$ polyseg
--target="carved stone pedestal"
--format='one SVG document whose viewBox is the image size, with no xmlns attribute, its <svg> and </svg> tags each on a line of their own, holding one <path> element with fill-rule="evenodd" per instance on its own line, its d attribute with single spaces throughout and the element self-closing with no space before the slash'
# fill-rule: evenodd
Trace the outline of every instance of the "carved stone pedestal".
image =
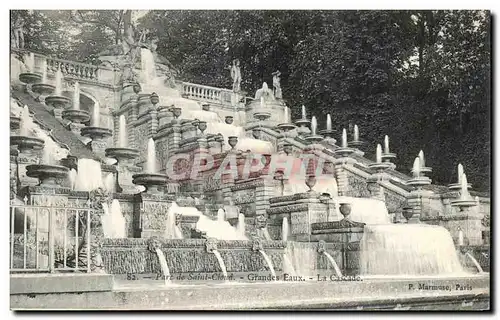
<svg viewBox="0 0 500 320">
<path fill-rule="evenodd" d="M 278 239 L 281 239 L 281 230 L 283 218 L 286 216 L 290 224 L 290 231 L 288 239 L 293 241 L 306 242 L 311 241 L 311 223 L 324 222 L 328 221 L 329 207 L 328 202 L 322 201 L 316 192 L 308 192 L 296 194 L 290 196 L 276 197 L 270 199 L 270 208 L 266 210 L 269 217 L 269 224 L 268 228 L 275 227 L 279 235 Z"/>
<path fill-rule="evenodd" d="M 139 229 L 135 234 L 139 234 L 141 238 L 149 238 L 155 236 L 162 238 L 164 237 L 167 224 L 168 212 L 173 200 L 172 196 L 160 194 L 151 194 L 144 192 L 136 195 L 134 212 L 139 221 Z"/>
</svg>

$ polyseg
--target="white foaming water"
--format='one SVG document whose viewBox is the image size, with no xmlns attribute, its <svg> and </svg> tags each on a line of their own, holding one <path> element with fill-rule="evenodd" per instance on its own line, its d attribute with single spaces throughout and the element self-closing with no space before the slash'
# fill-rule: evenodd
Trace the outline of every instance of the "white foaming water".
<svg viewBox="0 0 500 320">
<path fill-rule="evenodd" d="M 167 213 L 166 227 L 164 235 L 166 239 L 183 239 L 183 235 L 181 230 L 180 230 L 179 226 L 176 225 L 176 214 L 179 213 L 181 207 L 180 207 L 174 202 L 173 202 L 169 209 Z"/>
<path fill-rule="evenodd" d="M 464 273 L 460 263 L 451 237 L 448 231 L 444 227 L 421 224 L 402 224 L 394 225 L 389 224 L 385 225 L 365 225 L 364 234 L 360 244 L 360 275 L 451 275 Z"/>
<path fill-rule="evenodd" d="M 220 240 L 249 240 L 245 235 L 240 233 L 235 227 L 231 226 L 229 222 L 225 221 L 213 220 L 206 216 L 201 213 L 200 211 L 193 207 L 182 207 L 178 206 L 174 201 L 170 209 L 175 213 L 181 214 L 184 216 L 198 216 L 199 218 L 195 228 L 203 232 L 206 232 L 207 237 L 211 237 Z"/>
<path fill-rule="evenodd" d="M 218 209 L 217 214 L 217 221 L 220 222 L 224 222 L 225 220 L 225 211 L 222 209 Z"/>
<path fill-rule="evenodd" d="M 323 253 L 326 257 L 334 269 L 335 272 L 337 277 L 342 277 L 342 273 L 338 265 L 331 255 L 328 252 L 324 251 Z"/>
<path fill-rule="evenodd" d="M 479 274 L 480 273 L 484 273 L 483 269 L 482 268 L 476 259 L 472 256 L 470 252 L 466 252 L 465 255 L 466 257 L 470 259 L 476 268 Z"/>
<path fill-rule="evenodd" d="M 293 276 L 296 276 L 297 274 L 293 265 L 287 253 L 284 253 L 283 256 L 283 272 L 289 274 Z"/>
<path fill-rule="evenodd" d="M 238 214 L 238 218 L 237 231 L 243 236 L 245 236 L 245 218 L 244 214 L 240 213 Z"/>
<path fill-rule="evenodd" d="M 285 106 L 284 109 L 284 123 L 289 123 L 290 121 L 289 110 L 287 106 Z"/>
<path fill-rule="evenodd" d="M 47 82 L 47 59 L 44 59 L 42 63 L 42 83 L 46 84 Z"/>
<path fill-rule="evenodd" d="M 304 105 L 302 105 L 302 119 L 306 119 L 307 118 L 306 115 L 306 109 Z"/>
<path fill-rule="evenodd" d="M 62 94 L 62 86 L 63 76 L 62 72 L 60 68 L 58 68 L 55 75 L 55 88 L 54 95 L 59 96 L 63 95 Z"/>
<path fill-rule="evenodd" d="M 384 141 L 384 151 L 385 153 L 389 153 L 390 152 L 389 145 L 389 137 L 386 135 L 385 134 Z"/>
<path fill-rule="evenodd" d="M 119 120 L 119 147 L 122 148 L 126 148 L 128 145 L 127 130 L 126 125 L 126 120 L 124 115 L 120 115 Z"/>
<path fill-rule="evenodd" d="M 141 78 L 144 83 L 148 84 L 152 82 L 153 80 L 157 78 L 154 57 L 152 53 L 149 49 L 143 48 L 142 47 L 140 52 L 141 58 Z"/>
<path fill-rule="evenodd" d="M 284 217 L 282 221 L 282 240 L 284 241 L 288 240 L 289 230 L 288 218 L 286 217 Z"/>
<path fill-rule="evenodd" d="M 75 183 L 75 191 L 90 191 L 94 190 L 98 188 L 104 188 L 102 177 L 101 167 L 100 163 L 94 160 L 90 159 L 85 159 L 81 158 L 83 159 L 78 159 L 77 169 L 77 175 Z"/>
<path fill-rule="evenodd" d="M 80 87 L 79 82 L 75 82 L 74 86 L 73 99 L 73 110 L 80 110 Z"/>
<path fill-rule="evenodd" d="M 71 186 L 69 186 L 71 190 L 74 190 L 75 186 L 76 179 L 77 175 L 77 172 L 74 168 L 70 170 L 68 175 L 69 185 Z"/>
<path fill-rule="evenodd" d="M 34 122 L 29 113 L 29 109 L 26 105 L 22 108 L 15 103 L 11 103 L 11 111 L 14 114 L 19 115 L 20 119 L 20 127 L 19 131 L 21 136 L 33 136 L 41 139 L 44 141 L 44 155 L 46 156 L 45 160 L 42 159 L 42 163 L 47 160 L 49 160 L 50 164 L 57 164 L 59 160 L 60 160 L 68 156 L 69 150 L 60 146 L 59 144 Z M 47 155 L 45 153 L 49 154 Z"/>
<path fill-rule="evenodd" d="M 264 250 L 259 250 L 259 251 L 263 257 L 267 265 L 270 270 L 270 272 L 273 277 L 273 279 L 276 279 L 276 274 L 274 268 L 272 264 L 272 260 L 270 258 Z"/>
<path fill-rule="evenodd" d="M 29 114 L 29 109 L 27 105 L 25 105 L 20 113 L 20 128 L 19 133 L 20 131 L 20 136 L 28 136 L 29 134 L 29 130 L 33 127 L 29 125 L 33 122 Z"/>
<path fill-rule="evenodd" d="M 162 248 L 156 248 L 155 251 L 159 260 L 161 269 L 163 274 L 164 278 L 165 285 L 168 285 L 171 281 L 171 276 L 167 262 L 163 252 L 161 249 Z"/>
<path fill-rule="evenodd" d="M 316 135 L 317 129 L 317 120 L 315 116 L 313 116 L 311 120 L 311 135 Z"/>
<path fill-rule="evenodd" d="M 421 149 L 418 156 L 420 161 L 420 165 L 421 167 L 425 167 L 425 161 L 423 149 L 422 151 Z"/>
<path fill-rule="evenodd" d="M 101 219 L 102 223 L 104 238 L 118 239 L 116 238 L 126 238 L 126 222 L 124 217 L 121 212 L 121 208 L 118 200 L 114 199 L 111 204 L 109 210 L 107 204 L 103 204 L 103 209 L 104 213 Z"/>
<path fill-rule="evenodd" d="M 376 153 L 376 161 L 377 163 L 381 163 L 382 161 L 382 148 L 380 144 L 377 144 Z"/>
<path fill-rule="evenodd" d="M 346 148 L 347 146 L 347 133 L 345 127 L 342 132 L 342 136 L 341 145 L 342 148 Z"/>
<path fill-rule="evenodd" d="M 462 164 L 459 163 L 458 166 L 457 171 L 458 169 L 458 181 L 457 181 L 460 185 L 462 176 L 464 173 L 464 169 L 462 165 Z"/>
<path fill-rule="evenodd" d="M 149 138 L 147 146 L 146 171 L 145 169 L 146 174 L 147 173 L 156 173 L 156 158 L 155 143 L 153 139 L 154 138 Z"/>
<path fill-rule="evenodd" d="M 331 131 L 332 129 L 332 122 L 331 115 L 329 114 L 327 114 L 326 127 L 327 130 Z"/>
<path fill-rule="evenodd" d="M 220 254 L 217 250 L 213 250 L 213 252 L 218 261 L 220 267 L 222 272 L 223 272 L 224 278 L 226 283 L 228 280 L 228 276 L 225 264 Z"/>
<path fill-rule="evenodd" d="M 30 52 L 25 58 L 26 62 L 25 64 L 28 70 L 28 72 L 34 73 L 35 71 L 35 58 L 34 53 Z"/>
<path fill-rule="evenodd" d="M 460 185 L 461 189 L 460 194 L 460 199 L 463 200 L 470 200 L 471 198 L 470 194 L 468 190 L 468 185 L 467 178 L 465 173 L 463 173 L 460 180 Z"/>
<path fill-rule="evenodd" d="M 114 174 L 112 173 L 108 173 L 105 177 L 103 182 L 104 184 L 104 188 L 105 188 L 107 192 L 112 193 L 116 192 L 116 187 Z"/>
<path fill-rule="evenodd" d="M 96 127 L 100 127 L 100 106 L 98 102 L 95 102 L 93 109 L 92 126 Z"/>
<path fill-rule="evenodd" d="M 354 141 L 359 141 L 359 130 L 357 125 L 354 125 Z"/>
<path fill-rule="evenodd" d="M 367 198 L 345 197 L 333 198 L 340 203 L 347 203 L 351 204 L 351 212 L 348 218 L 353 221 L 366 223 L 368 225 L 391 224 L 391 220 L 384 202 L 380 200 Z M 339 206 L 337 204 L 336 208 L 338 217 L 342 219 L 343 217 L 339 210 Z"/>
<path fill-rule="evenodd" d="M 420 177 L 420 170 L 421 166 L 420 159 L 419 157 L 416 157 L 414 161 L 412 172 L 413 173 L 413 177 L 416 178 Z"/>
<path fill-rule="evenodd" d="M 317 248 L 313 245 L 311 243 L 301 242 L 288 241 L 284 253 L 289 259 L 291 267 L 297 275 L 300 275 L 304 277 L 316 275 L 316 270 Z"/>
</svg>

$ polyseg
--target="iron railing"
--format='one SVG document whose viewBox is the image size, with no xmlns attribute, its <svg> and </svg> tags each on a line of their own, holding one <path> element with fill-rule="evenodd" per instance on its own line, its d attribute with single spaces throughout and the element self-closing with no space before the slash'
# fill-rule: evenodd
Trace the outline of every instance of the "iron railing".
<svg viewBox="0 0 500 320">
<path fill-rule="evenodd" d="M 26 198 L 23 204 L 11 204 L 10 209 L 10 272 L 45 272 L 70 271 L 91 272 L 91 247 L 90 243 L 91 235 L 91 221 L 94 209 L 87 207 L 66 207 L 29 205 Z"/>
</svg>

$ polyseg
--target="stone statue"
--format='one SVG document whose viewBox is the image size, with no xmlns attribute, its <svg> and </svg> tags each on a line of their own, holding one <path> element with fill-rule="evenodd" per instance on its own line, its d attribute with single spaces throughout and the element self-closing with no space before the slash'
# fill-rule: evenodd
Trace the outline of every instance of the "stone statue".
<svg viewBox="0 0 500 320">
<path fill-rule="evenodd" d="M 233 61 L 233 65 L 230 67 L 231 77 L 233 81 L 233 92 L 237 93 L 240 92 L 241 88 L 241 76 L 240 63 L 238 59 L 234 59 Z"/>
<path fill-rule="evenodd" d="M 273 76 L 273 83 L 274 95 L 276 99 L 282 99 L 282 94 L 280 80 L 281 72 L 278 70 L 272 74 Z"/>
<path fill-rule="evenodd" d="M 149 30 L 144 28 L 144 29 L 141 30 L 139 37 L 139 43 L 146 43 L 146 39 L 148 34 L 149 34 Z"/>
<path fill-rule="evenodd" d="M 14 40 L 14 44 L 13 42 L 15 48 L 23 49 L 25 44 L 24 41 L 24 35 L 25 29 L 24 27 L 25 23 L 24 19 L 20 16 L 18 16 L 14 23 L 12 27 L 12 35 Z"/>
</svg>

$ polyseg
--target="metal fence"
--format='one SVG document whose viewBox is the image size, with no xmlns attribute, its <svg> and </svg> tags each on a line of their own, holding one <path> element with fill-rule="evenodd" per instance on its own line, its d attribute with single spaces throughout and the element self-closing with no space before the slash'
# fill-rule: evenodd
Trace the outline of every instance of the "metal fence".
<svg viewBox="0 0 500 320">
<path fill-rule="evenodd" d="M 75 272 L 91 272 L 91 254 L 90 250 L 91 228 L 91 220 L 94 209 L 87 207 L 65 207 L 28 205 L 26 197 L 23 205 L 11 203 L 10 210 L 10 272 L 54 272 L 58 271 Z"/>
</svg>

